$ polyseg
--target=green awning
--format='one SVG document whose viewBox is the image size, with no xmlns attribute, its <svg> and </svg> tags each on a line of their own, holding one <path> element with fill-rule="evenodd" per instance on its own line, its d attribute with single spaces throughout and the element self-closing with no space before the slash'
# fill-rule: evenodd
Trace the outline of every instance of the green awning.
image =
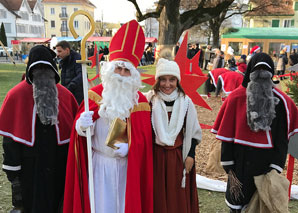
<svg viewBox="0 0 298 213">
<path fill-rule="evenodd" d="M 298 28 L 234 28 L 238 30 L 237 32 L 232 32 L 224 34 L 220 37 L 225 38 L 238 38 L 257 39 L 281 39 L 294 40 L 298 40 Z"/>
</svg>

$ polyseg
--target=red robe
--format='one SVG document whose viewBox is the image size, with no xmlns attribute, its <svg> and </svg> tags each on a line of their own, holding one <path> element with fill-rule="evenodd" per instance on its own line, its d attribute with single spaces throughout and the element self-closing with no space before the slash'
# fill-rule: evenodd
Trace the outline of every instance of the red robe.
<svg viewBox="0 0 298 213">
<path fill-rule="evenodd" d="M 217 134 L 216 138 L 222 141 L 235 143 L 258 148 L 273 148 L 272 138 L 271 131 L 265 131 L 253 132 L 247 124 L 246 111 L 246 102 L 246 87 L 240 86 L 230 94 L 224 103 L 219 112 L 211 132 Z M 298 132 L 298 111 L 296 106 L 292 99 L 291 99 L 285 94 L 281 91 L 274 87 L 273 94 L 281 98 L 285 107 L 287 116 L 287 133 L 288 139 L 293 135 Z"/>
<path fill-rule="evenodd" d="M 222 74 L 217 78 L 221 79 L 222 85 L 222 89 L 226 95 L 228 95 L 239 86 L 242 84 L 243 78 L 244 76 L 241 74 L 237 72 L 226 72 Z"/>
<path fill-rule="evenodd" d="M 127 179 L 126 186 L 125 209 L 126 213 L 153 213 L 153 167 L 152 144 L 152 135 L 150 113 L 150 107 L 145 97 L 139 91 L 139 100 L 138 105 L 133 108 L 131 115 L 129 119 L 131 127 L 129 141 L 129 150 L 127 158 Z M 63 213 L 90 213 L 90 206 L 88 184 L 88 170 L 86 138 L 77 135 L 74 124 L 72 131 L 69 148 L 66 177 Z M 99 103 L 103 88 L 101 84 L 89 90 L 89 110 L 94 111 L 93 120 L 97 120 L 99 117 L 98 113 L 99 107 Z M 82 103 L 76 117 L 76 121 L 82 112 L 84 112 L 84 104 Z"/>
<path fill-rule="evenodd" d="M 36 107 L 35 106 L 33 96 L 33 87 L 25 81 L 22 81 L 13 88 L 8 92 L 0 110 L 0 135 L 12 138 L 15 141 L 26 145 L 32 147 L 34 146 L 35 138 Z M 56 129 L 57 143 L 61 145 L 69 142 L 70 138 L 71 129 L 75 115 L 77 111 L 78 106 L 76 101 L 70 92 L 64 87 L 59 84 L 56 84 L 58 92 L 59 105 L 58 106 L 58 119 L 59 123 L 55 125 Z"/>
<path fill-rule="evenodd" d="M 226 72 L 229 72 L 230 70 L 223 68 L 219 68 L 215 69 L 211 71 L 209 71 L 209 74 L 213 82 L 212 82 L 215 87 L 217 87 L 217 83 L 219 75 L 220 75 Z"/>
</svg>

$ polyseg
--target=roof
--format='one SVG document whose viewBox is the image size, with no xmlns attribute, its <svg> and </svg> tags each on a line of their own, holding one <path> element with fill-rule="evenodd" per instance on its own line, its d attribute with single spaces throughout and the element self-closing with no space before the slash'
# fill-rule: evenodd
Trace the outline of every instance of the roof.
<svg viewBox="0 0 298 213">
<path fill-rule="evenodd" d="M 22 0 L 0 0 L 0 3 L 9 11 L 13 14 L 18 17 L 21 17 L 18 14 L 13 11 L 18 11 L 21 6 Z"/>
<path fill-rule="evenodd" d="M 97 7 L 88 0 L 43 0 L 42 4 L 43 2 L 43 4 L 46 3 L 84 3 L 88 4 L 93 7 Z"/>
<path fill-rule="evenodd" d="M 0 4 L 1 3 L 9 10 L 14 11 L 18 11 L 20 8 L 23 1 L 24 0 L 0 0 Z"/>
<path fill-rule="evenodd" d="M 33 10 L 35 5 L 37 1 L 27 0 L 29 1 L 27 1 L 31 9 Z"/>
<path fill-rule="evenodd" d="M 113 38 L 111 37 L 100 37 L 92 36 L 94 37 L 90 37 L 86 40 L 91 42 L 95 41 L 106 42 L 111 42 L 109 41 Z"/>
<path fill-rule="evenodd" d="M 257 0 L 252 0 L 249 2 L 253 3 L 254 7 L 254 8 L 259 6 L 262 7 L 260 10 L 253 11 L 246 14 L 245 16 L 294 16 L 295 14 L 295 12 L 293 8 L 293 1 L 285 0 L 274 1 L 274 3 L 272 3 L 272 0 L 261 0 L 263 1 Z M 275 3 L 277 5 L 271 5 Z M 265 5 L 270 5 L 268 6 L 263 6 Z M 260 6 L 260 2 L 262 2 L 261 4 Z"/>
<path fill-rule="evenodd" d="M 294 40 L 298 40 L 298 28 L 234 28 L 238 30 L 237 32 L 232 32 L 224 34 L 220 37 L 225 38 L 239 38 L 258 39 L 281 39 Z"/>
<path fill-rule="evenodd" d="M 41 43 L 45 43 L 50 41 L 52 39 L 48 38 L 25 38 L 19 41 L 22 42 L 28 42 Z"/>
</svg>

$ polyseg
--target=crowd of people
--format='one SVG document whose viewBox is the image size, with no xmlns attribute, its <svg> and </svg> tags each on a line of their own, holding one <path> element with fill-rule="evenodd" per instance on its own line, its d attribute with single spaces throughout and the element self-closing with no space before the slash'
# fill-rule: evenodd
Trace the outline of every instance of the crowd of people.
<svg viewBox="0 0 298 213">
<path fill-rule="evenodd" d="M 25 79 L 9 91 L 0 109 L 0 133 L 3 137 L 4 158 L 2 167 L 11 184 L 13 212 L 50 212 L 79 213 L 91 211 L 90 200 L 94 200 L 96 213 L 198 213 L 199 207 L 195 170 L 196 146 L 202 141 L 202 132 L 194 103 L 181 86 L 181 70 L 173 58 L 160 57 L 156 64 L 155 83 L 147 93 L 141 93 L 142 84 L 140 74 L 137 68 L 141 64 L 142 56 L 150 64 L 154 62 L 152 43 L 145 48 L 145 37 L 141 26 L 134 20 L 123 25 L 114 36 L 106 53 L 109 54 L 109 61 L 101 63 L 101 83 L 88 91 L 88 101 L 89 109 L 85 109 L 83 97 L 82 65 L 76 61 L 82 59 L 79 53 L 72 51 L 68 42 L 62 41 L 56 45 L 56 53 L 44 45 L 37 45 L 30 50 Z M 209 44 L 205 50 L 192 43 L 186 57 L 191 58 L 201 50 L 198 66 L 206 68 L 211 61 L 213 66 L 206 84 L 221 88 L 229 94 L 223 104 L 215 122 L 212 131 L 221 142 L 221 163 L 228 176 L 226 203 L 232 212 L 241 212 L 244 208 L 248 208 L 252 196 L 258 191 L 253 178 L 260 175 L 278 175 L 285 166 L 289 138 L 298 132 L 298 111 L 293 101 L 285 94 L 274 86 L 273 78 L 275 67 L 272 58 L 257 46 L 252 49 L 248 58 L 244 55 L 236 62 L 233 49 L 229 46 L 226 61 L 223 51 L 216 49 L 215 54 Z M 283 75 L 288 59 L 284 48 L 280 54 L 276 70 Z M 87 146 L 90 141 L 92 148 L 92 157 L 87 155 Z M 295 52 L 289 57 L 292 64 L 298 61 Z M 93 179 L 94 190 L 90 190 L 90 175 Z M 59 57 L 60 77 L 55 59 Z M 234 84 L 228 84 L 225 79 L 235 79 Z M 230 92 L 226 87 L 227 85 L 237 86 Z M 95 50 L 90 46 L 88 55 Z M 92 161 L 91 175 L 88 168 Z M 90 132 L 91 141 L 86 138 Z M 178 43 L 175 52 L 180 49 Z"/>
</svg>

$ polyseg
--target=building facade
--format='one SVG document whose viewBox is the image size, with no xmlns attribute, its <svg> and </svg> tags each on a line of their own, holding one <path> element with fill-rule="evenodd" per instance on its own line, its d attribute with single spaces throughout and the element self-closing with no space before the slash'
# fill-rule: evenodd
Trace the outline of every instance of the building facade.
<svg viewBox="0 0 298 213">
<path fill-rule="evenodd" d="M 8 46 L 11 46 L 11 40 L 20 40 L 24 38 L 45 37 L 44 24 L 44 20 L 43 15 L 42 6 L 40 1 L 18 0 L 0 0 L 0 24 L 4 23 L 5 30 L 7 38 Z"/>
<path fill-rule="evenodd" d="M 78 10 L 82 10 L 87 11 L 94 19 L 94 11 L 95 7 L 90 1 L 86 0 L 43 0 L 45 18 L 47 21 L 45 24 L 45 31 L 46 37 L 68 37 L 72 36 L 69 27 L 69 20 L 72 13 Z M 89 32 L 91 26 L 89 20 L 84 16 L 80 15 L 74 18 L 74 27 L 76 31 L 79 36 L 83 36 Z"/>
<path fill-rule="evenodd" d="M 275 6 L 269 6 L 260 10 L 254 11 L 246 14 L 243 18 L 244 27 L 252 28 L 265 27 L 276 27 L 285 28 L 298 27 L 298 0 L 283 0 Z M 256 0 L 252 0 L 250 3 L 250 8 L 252 9 L 261 6 L 264 2 Z M 268 4 L 269 0 L 265 0 L 265 5 Z"/>
</svg>

